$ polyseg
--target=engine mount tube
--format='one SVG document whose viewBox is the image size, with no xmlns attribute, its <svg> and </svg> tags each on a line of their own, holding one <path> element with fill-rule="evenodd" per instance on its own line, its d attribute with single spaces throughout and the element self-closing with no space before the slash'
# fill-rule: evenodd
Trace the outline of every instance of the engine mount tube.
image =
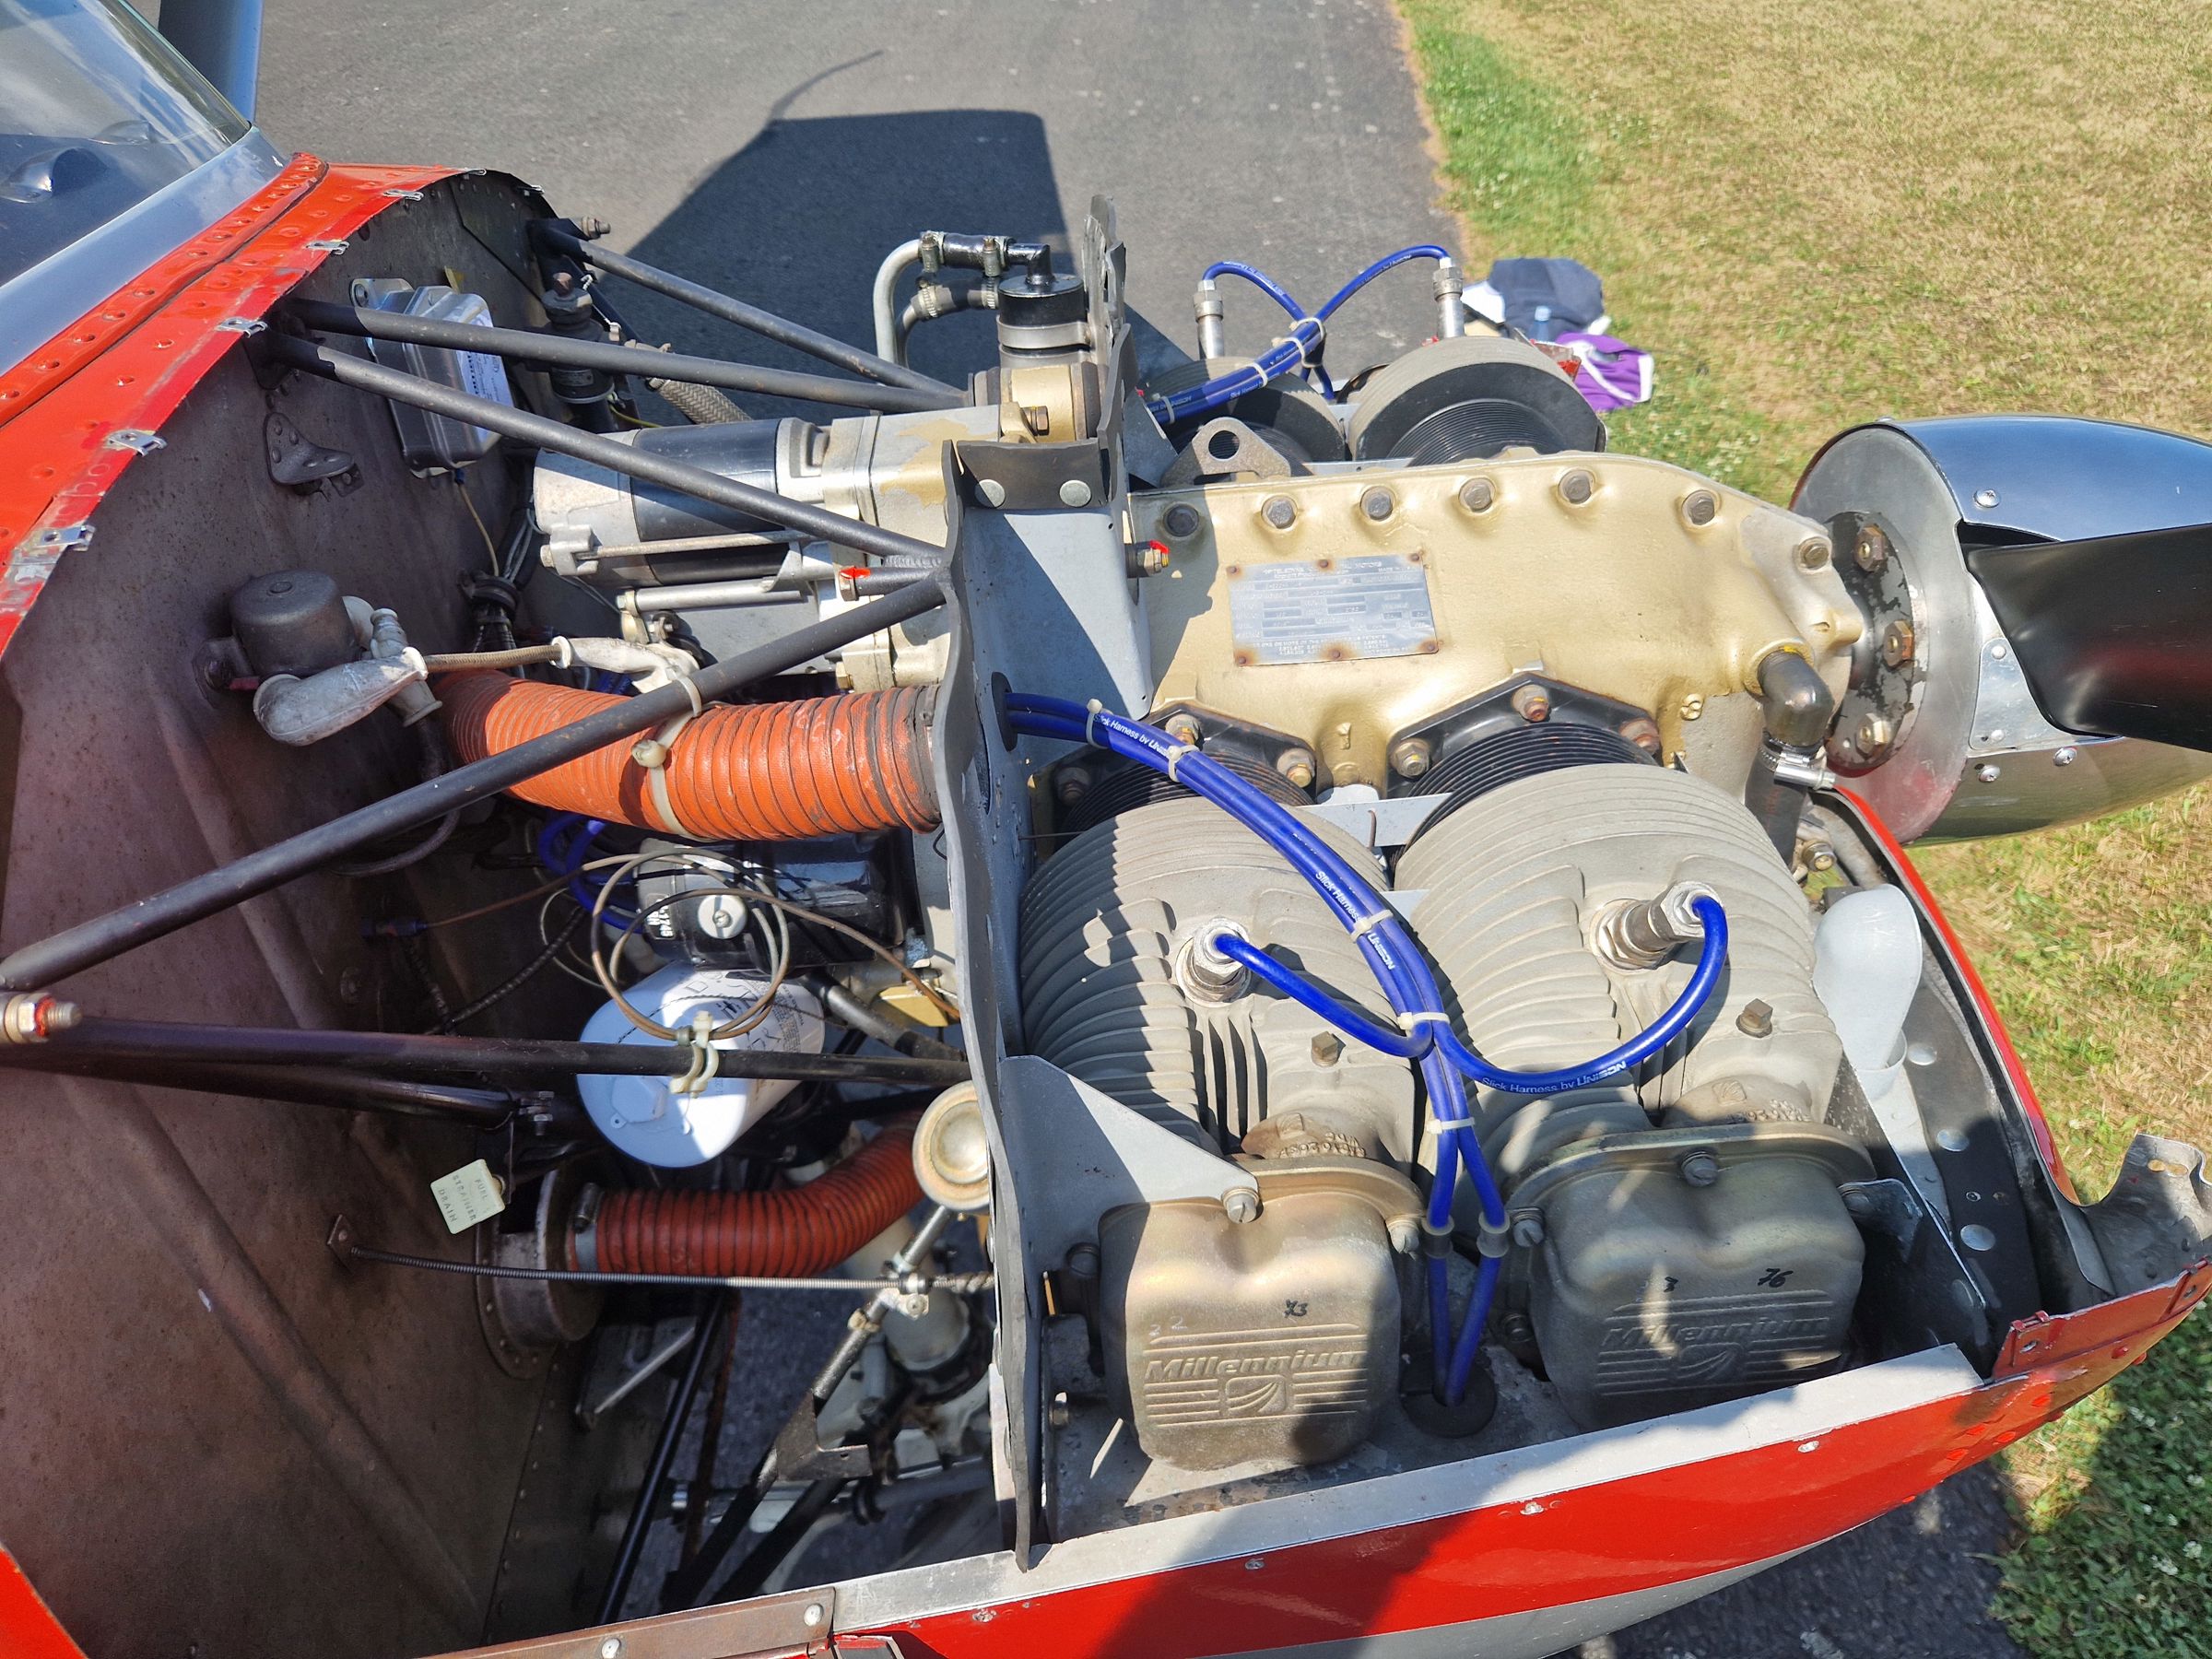
<svg viewBox="0 0 2212 1659">
<path fill-rule="evenodd" d="M 311 330 L 489 354 L 524 362 L 638 376 L 652 375 L 698 386 L 724 388 L 793 399 L 890 412 L 919 412 L 961 406 L 967 400 L 950 390 L 938 392 L 740 364 L 716 359 L 655 351 L 647 356 L 635 347 L 533 331 L 459 324 L 324 301 L 298 300 L 288 302 L 288 312 Z"/>
<path fill-rule="evenodd" d="M 536 775 L 508 792 L 537 805 L 693 840 L 788 840 L 897 829 L 930 830 L 940 821 L 930 762 L 928 691 L 908 688 L 771 703 L 710 706 L 667 741 L 614 742 Z M 504 752 L 626 700 L 618 696 L 488 674 L 466 674 L 441 684 L 455 753 L 470 762 Z"/>
</svg>

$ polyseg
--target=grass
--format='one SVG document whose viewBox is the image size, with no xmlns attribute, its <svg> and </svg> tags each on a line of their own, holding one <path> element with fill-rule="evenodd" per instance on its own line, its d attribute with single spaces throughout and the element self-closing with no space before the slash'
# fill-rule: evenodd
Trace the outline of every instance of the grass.
<svg viewBox="0 0 2212 1659">
<path fill-rule="evenodd" d="M 2212 432 L 2212 41 L 2195 6 L 2133 0 L 2088 6 L 1968 0 L 1403 0 L 1451 200 L 1464 217 L 1472 269 L 1503 254 L 1569 253 L 1603 274 L 1618 332 L 1658 355 L 1659 396 L 1612 421 L 1616 448 L 1659 456 L 1778 500 L 1825 437 L 1880 416 L 2043 408 Z M 2211 787 L 2037 837 L 1927 849 L 1918 859 L 1975 956 L 2030 1067 L 2081 1191 L 2101 1192 L 2135 1129 L 2148 1125 L 2212 1147 L 2212 826 Z M 2048 1656 L 2212 1655 L 2212 1502 L 2196 1451 L 2212 1441 L 2212 1324 L 2200 1316 L 2117 1383 L 2008 1454 L 2024 1540 L 2004 1561 L 1998 1608 L 2024 1644 Z"/>
</svg>

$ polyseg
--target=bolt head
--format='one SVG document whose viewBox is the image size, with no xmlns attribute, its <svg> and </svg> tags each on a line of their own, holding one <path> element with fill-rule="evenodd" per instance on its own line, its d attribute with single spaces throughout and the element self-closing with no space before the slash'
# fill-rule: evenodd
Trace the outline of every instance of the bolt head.
<svg viewBox="0 0 2212 1659">
<path fill-rule="evenodd" d="M 1828 567 L 1831 554 L 1830 546 L 1826 537 L 1807 537 L 1796 548 L 1796 560 L 1800 568 L 1808 571 L 1817 571 Z"/>
<path fill-rule="evenodd" d="M 1973 499 L 1976 506 L 1984 510 L 1993 509 L 1999 505 L 2000 497 L 1994 489 L 1984 488 L 1976 492 Z"/>
<path fill-rule="evenodd" d="M 824 1622 L 826 1612 L 822 1603 L 809 1603 L 802 1612 L 802 1622 L 806 1628 L 813 1629 L 818 1628 Z"/>
<path fill-rule="evenodd" d="M 1061 769 L 1056 778 L 1054 786 L 1057 798 L 1063 806 L 1071 806 L 1081 800 L 1088 792 L 1093 782 L 1088 769 L 1081 766 L 1067 766 Z"/>
<path fill-rule="evenodd" d="M 1222 1203 L 1225 1215 L 1232 1223 L 1241 1225 L 1255 1219 L 1260 1212 L 1260 1200 L 1256 1190 L 1240 1186 L 1223 1194 Z"/>
<path fill-rule="evenodd" d="M 1595 485 L 1594 475 L 1586 469 L 1575 468 L 1562 475 L 1557 484 L 1558 494 L 1562 501 L 1571 506 L 1583 506 L 1594 498 Z"/>
<path fill-rule="evenodd" d="M 1420 1232 L 1418 1224 L 1409 1218 L 1399 1218 L 1389 1225 L 1387 1235 L 1391 1247 L 1395 1253 L 1411 1256 L 1420 1246 Z"/>
<path fill-rule="evenodd" d="M 618 1659 L 623 1649 L 623 1643 L 620 1638 L 610 1636 L 603 1641 L 599 1647 L 600 1659 Z"/>
<path fill-rule="evenodd" d="M 1302 749 L 1290 749 L 1283 752 L 1277 759 L 1277 770 L 1298 789 L 1312 788 L 1315 776 L 1314 759 L 1310 752 Z"/>
<path fill-rule="evenodd" d="M 1381 522 L 1388 519 L 1395 510 L 1394 495 L 1387 488 L 1378 486 L 1366 490 L 1360 498 L 1360 509 L 1365 517 L 1371 522 Z"/>
<path fill-rule="evenodd" d="M 1512 1222 L 1512 1237 L 1514 1243 L 1524 1248 L 1534 1248 L 1543 1242 L 1546 1235 L 1544 1223 L 1540 1216 L 1527 1215 L 1517 1218 Z"/>
<path fill-rule="evenodd" d="M 1297 507 L 1291 498 L 1286 495 L 1276 495 L 1266 499 L 1261 509 L 1261 516 L 1269 526 L 1277 530 L 1288 530 L 1293 526 L 1297 518 Z"/>
<path fill-rule="evenodd" d="M 1774 1011 L 1771 1005 L 1761 999 L 1754 999 L 1746 1005 L 1738 1016 L 1736 1021 L 1737 1028 L 1747 1035 L 1762 1039 L 1771 1036 L 1774 1030 Z"/>
<path fill-rule="evenodd" d="M 1547 693 L 1542 687 L 1525 684 L 1512 694 L 1511 706 L 1524 720 L 1534 724 L 1547 720 L 1551 706 Z"/>
<path fill-rule="evenodd" d="M 1863 571 L 1875 572 L 1886 567 L 1891 553 L 1889 539 L 1879 527 L 1870 524 L 1862 527 L 1854 545 L 1853 560 Z"/>
<path fill-rule="evenodd" d="M 1984 763 L 1976 769 L 1976 776 L 1979 782 L 1986 784 L 1997 782 L 2001 775 L 2001 768 L 1994 763 Z"/>
<path fill-rule="evenodd" d="M 1721 1166 L 1713 1154 L 1708 1151 L 1696 1151 L 1684 1156 L 1678 1166 L 1679 1174 L 1686 1183 L 1694 1187 L 1708 1187 L 1716 1184 L 1721 1176 Z"/>
<path fill-rule="evenodd" d="M 1389 762 L 1394 771 L 1406 779 L 1416 779 L 1425 774 L 1432 761 L 1432 746 L 1426 738 L 1409 737 L 1400 740 L 1390 748 Z"/>
<path fill-rule="evenodd" d="M 1181 539 L 1195 535 L 1201 526 L 1201 516 L 1195 508 L 1186 503 L 1178 503 L 1168 510 L 1161 522 L 1163 529 L 1171 537 Z"/>
<path fill-rule="evenodd" d="M 1093 490 L 1088 483 L 1081 479 L 1068 479 L 1062 484 L 1058 492 L 1059 498 L 1064 504 L 1071 508 L 1079 508 L 1088 505 L 1093 498 Z"/>
<path fill-rule="evenodd" d="M 988 506 L 996 507 L 1003 505 L 1006 498 L 1006 491 L 1003 483 L 995 479 L 982 478 L 978 480 L 977 490 L 979 496 Z"/>
<path fill-rule="evenodd" d="M 1471 513 L 1485 513 L 1495 504 L 1496 493 L 1494 484 L 1488 477 L 1477 477 L 1469 480 L 1461 487 L 1457 498 L 1463 509 Z"/>
<path fill-rule="evenodd" d="M 1718 515 L 1718 500 L 1713 491 L 1700 488 L 1693 490 L 1682 499 L 1680 510 L 1684 522 L 1693 527 L 1703 527 L 1712 524 Z"/>
<path fill-rule="evenodd" d="M 2053 751 L 2053 759 L 2054 765 L 2063 767 L 2072 765 L 2077 756 L 2077 750 L 2072 746 L 2064 746 Z"/>
<path fill-rule="evenodd" d="M 1318 1066 L 1335 1066 L 1342 1056 L 1344 1046 L 1342 1040 L 1333 1032 L 1324 1031 L 1314 1034 L 1309 1049 L 1313 1062 Z"/>
<path fill-rule="evenodd" d="M 1196 719 L 1187 713 L 1176 713 L 1163 723 L 1163 730 L 1178 742 L 1195 747 L 1201 743 L 1202 730 Z"/>
</svg>

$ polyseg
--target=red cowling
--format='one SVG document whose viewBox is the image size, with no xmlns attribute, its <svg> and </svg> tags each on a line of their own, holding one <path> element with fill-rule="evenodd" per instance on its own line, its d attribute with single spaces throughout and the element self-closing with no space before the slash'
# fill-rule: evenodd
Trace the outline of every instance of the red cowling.
<svg viewBox="0 0 2212 1659">
<path fill-rule="evenodd" d="M 597 1271 L 727 1277 L 803 1277 L 820 1274 L 843 1262 L 913 1206 L 922 1197 L 912 1165 L 912 1120 L 891 1124 L 853 1155 L 804 1186 L 759 1193 L 629 1190 L 608 1192 L 602 1201 L 593 1230 Z"/>
<path fill-rule="evenodd" d="M 830 834 L 896 829 L 927 830 L 940 821 L 930 766 L 928 695 L 918 688 L 902 688 L 755 705 L 712 705 L 685 725 L 670 746 L 665 770 L 666 808 L 633 754 L 636 739 L 621 739 L 514 786 L 511 794 L 541 806 L 698 840 L 797 840 Z M 462 760 L 472 763 L 579 721 L 623 700 L 616 696 L 479 672 L 444 678 L 438 687 L 453 747 Z"/>
</svg>

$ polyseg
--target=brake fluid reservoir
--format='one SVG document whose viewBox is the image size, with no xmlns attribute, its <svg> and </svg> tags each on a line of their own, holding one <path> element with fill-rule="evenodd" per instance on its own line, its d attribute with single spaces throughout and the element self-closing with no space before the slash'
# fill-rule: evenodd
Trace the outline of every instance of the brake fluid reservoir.
<svg viewBox="0 0 2212 1659">
<path fill-rule="evenodd" d="M 795 1086 L 791 1080 L 713 1077 L 698 1094 L 678 1094 L 672 1077 L 582 1075 L 577 1080 L 582 1102 L 598 1129 L 618 1149 L 643 1162 L 669 1168 L 696 1166 L 716 1158 Z M 637 1011 L 670 1029 L 686 1029 L 702 1010 L 719 1026 L 749 1013 L 768 991 L 768 980 L 757 973 L 676 964 L 661 969 L 625 994 Z M 768 1015 L 751 1030 L 714 1044 L 720 1050 L 819 1053 L 823 1049 L 824 1027 L 819 1006 L 810 991 L 788 983 L 778 991 Z M 639 1029 L 612 1000 L 594 1014 L 581 1036 L 586 1041 L 667 1045 L 666 1041 Z"/>
</svg>

